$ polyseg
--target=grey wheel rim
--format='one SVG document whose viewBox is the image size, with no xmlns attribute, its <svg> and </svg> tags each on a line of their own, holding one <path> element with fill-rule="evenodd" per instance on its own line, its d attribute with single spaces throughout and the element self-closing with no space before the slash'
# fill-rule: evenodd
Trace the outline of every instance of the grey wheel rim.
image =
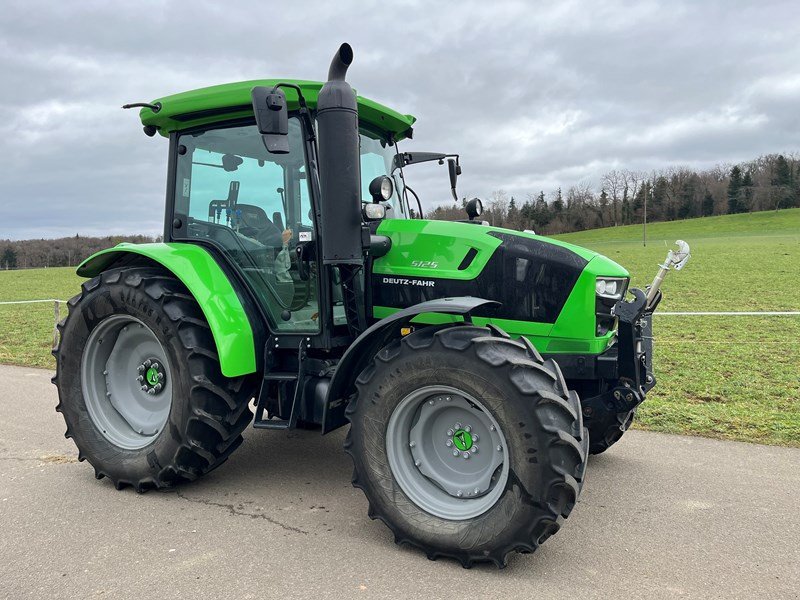
<svg viewBox="0 0 800 600">
<path fill-rule="evenodd" d="M 81 380 L 83 396 L 89 416 L 95 426 L 109 442 L 122 449 L 135 450 L 151 444 L 167 423 L 172 401 L 172 379 L 165 350 L 152 330 L 138 319 L 125 315 L 115 315 L 105 319 L 94 328 L 87 341 L 81 361 Z"/>
<path fill-rule="evenodd" d="M 421 509 L 435 516 L 449 520 L 464 520 L 474 518 L 488 511 L 502 495 L 508 478 L 509 468 L 508 452 L 504 435 L 498 423 L 481 402 L 467 393 L 449 386 L 425 386 L 406 396 L 394 410 L 387 425 L 386 446 L 389 464 L 395 479 L 408 498 Z"/>
</svg>

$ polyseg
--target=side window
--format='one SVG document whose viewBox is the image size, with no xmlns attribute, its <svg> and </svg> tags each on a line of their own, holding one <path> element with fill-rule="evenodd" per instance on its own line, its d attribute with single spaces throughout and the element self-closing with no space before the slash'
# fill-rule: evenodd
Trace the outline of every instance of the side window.
<svg viewBox="0 0 800 600">
<path fill-rule="evenodd" d="M 317 274 L 315 265 L 304 251 L 304 244 L 313 243 L 313 231 L 301 124 L 293 117 L 289 122 L 290 153 L 279 155 L 268 154 L 255 125 L 249 125 L 214 129 L 180 136 L 178 143 L 186 149 L 178 158 L 175 197 L 176 216 L 182 216 L 188 225 L 176 237 L 200 238 L 217 246 L 236 263 L 271 316 L 272 328 L 281 331 L 318 332 Z"/>
<path fill-rule="evenodd" d="M 233 170 L 228 171 L 216 165 L 223 165 L 226 160 L 226 155 L 217 151 L 198 148 L 194 152 L 190 186 L 191 202 L 189 216 L 198 219 L 206 219 L 218 222 L 226 222 L 228 215 L 224 213 L 229 198 L 233 203 L 260 207 L 270 219 L 275 212 L 284 212 L 278 190 L 283 190 L 284 170 L 279 164 L 245 157 L 236 157 L 242 162 Z M 237 215 L 233 213 L 230 220 L 235 220 Z"/>
<path fill-rule="evenodd" d="M 299 172 L 300 185 L 299 186 L 299 193 L 301 200 L 301 205 L 304 207 L 308 207 L 308 209 L 301 213 L 300 217 L 301 225 L 308 228 L 313 228 L 313 222 L 309 188 L 307 184 L 306 172 L 306 168 L 304 165 Z"/>
<path fill-rule="evenodd" d="M 373 179 L 379 176 L 390 176 L 394 183 L 395 190 L 392 196 L 386 204 L 388 218 L 400 218 L 404 216 L 404 210 L 402 198 L 402 182 L 398 172 L 392 172 L 392 165 L 396 152 L 396 147 L 377 137 L 363 129 L 360 134 L 360 161 L 362 202 L 372 202 L 372 198 L 369 192 L 369 186 Z"/>
</svg>

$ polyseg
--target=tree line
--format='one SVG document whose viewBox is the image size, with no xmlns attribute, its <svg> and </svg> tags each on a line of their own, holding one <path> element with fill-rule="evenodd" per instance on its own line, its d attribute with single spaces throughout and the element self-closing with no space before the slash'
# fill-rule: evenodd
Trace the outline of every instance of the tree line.
<svg viewBox="0 0 800 600">
<path fill-rule="evenodd" d="M 698 217 L 800 207 L 800 155 L 769 154 L 741 164 L 716 166 L 706 170 L 695 170 L 685 167 L 672 167 L 652 173 L 623 169 L 610 171 L 602 176 L 597 187 L 586 181 L 573 185 L 564 192 L 559 188 L 550 192 L 529 193 L 522 202 L 500 189 L 492 193 L 482 218 L 490 224 L 519 230 L 530 229 L 542 234 L 553 234 L 642 222 L 646 206 L 647 221 L 666 221 Z M 95 252 L 122 242 L 142 243 L 160 241 L 160 237 L 138 235 L 94 237 L 76 235 L 72 237 L 15 241 L 0 239 L 0 268 L 7 269 L 75 266 Z M 437 207 L 424 216 L 431 219 L 460 220 L 465 218 L 463 199 L 460 206 L 454 203 Z"/>
<path fill-rule="evenodd" d="M 54 239 L 37 239 L 17 241 L 5 240 L 0 240 L 0 269 L 15 269 L 53 267 L 65 267 L 76 266 L 86 258 L 97 251 L 125 242 L 144 243 L 160 241 L 161 237 L 153 237 L 141 235 L 90 237 L 75 235 L 77 236 Z"/>
<path fill-rule="evenodd" d="M 542 234 L 555 234 L 604 227 L 642 223 L 646 209 L 647 221 L 667 221 L 698 217 L 800 207 L 800 155 L 769 154 L 741 164 L 722 164 L 706 170 L 696 170 L 685 167 L 673 167 L 650 173 L 625 169 L 613 170 L 603 175 L 596 187 L 585 180 L 563 191 L 560 187 L 547 194 L 543 191 L 528 193 L 522 201 L 502 190 L 494 191 L 486 204 L 482 219 L 493 225 L 519 230 L 530 229 Z M 450 220 L 464 219 L 465 198 L 459 207 L 456 203 L 439 206 L 427 213 L 426 218 Z"/>
</svg>

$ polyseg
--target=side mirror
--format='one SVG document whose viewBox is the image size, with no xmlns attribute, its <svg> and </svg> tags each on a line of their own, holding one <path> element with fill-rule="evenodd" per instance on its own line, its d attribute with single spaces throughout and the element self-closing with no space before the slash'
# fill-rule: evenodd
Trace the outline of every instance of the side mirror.
<svg viewBox="0 0 800 600">
<path fill-rule="evenodd" d="M 477 198 L 474 198 L 467 202 L 465 207 L 468 217 L 472 220 L 480 216 L 483 212 L 483 208 L 481 200 Z"/>
<path fill-rule="evenodd" d="M 251 94 L 253 109 L 258 129 L 267 150 L 272 154 L 289 154 L 288 127 L 288 108 L 284 92 L 279 88 L 268 88 L 263 86 L 253 87 Z"/>
<path fill-rule="evenodd" d="M 376 221 L 384 219 L 386 216 L 386 208 L 383 204 L 377 203 L 368 203 L 363 205 L 362 215 L 365 221 Z"/>
<path fill-rule="evenodd" d="M 451 190 L 451 192 L 455 201 L 458 201 L 458 198 L 456 190 L 456 186 L 457 178 L 461 171 L 460 167 L 457 163 L 455 159 L 449 157 L 448 161 L 448 168 Z"/>
</svg>

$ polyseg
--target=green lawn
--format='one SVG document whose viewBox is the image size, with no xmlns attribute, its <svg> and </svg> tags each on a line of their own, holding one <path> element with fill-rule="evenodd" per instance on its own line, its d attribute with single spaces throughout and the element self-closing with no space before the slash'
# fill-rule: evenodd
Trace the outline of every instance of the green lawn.
<svg viewBox="0 0 800 600">
<path fill-rule="evenodd" d="M 655 316 L 657 386 L 640 409 L 637 428 L 800 447 L 800 316 L 774 317 L 707 317 Z M 641 246 L 641 226 L 610 228 L 558 236 L 563 240 L 592 248 L 623 264 L 631 271 L 634 285 L 647 285 L 666 255 L 667 246 L 680 237 L 690 243 L 693 257 L 684 271 L 670 273 L 664 285 L 663 311 L 800 310 L 800 209 L 719 217 L 649 225 L 647 248 Z M 0 305 L 0 362 L 52 368 L 53 304 Z M 50 298 L 67 299 L 77 293 L 81 280 L 71 268 L 0 272 L 0 301 Z"/>
<path fill-rule="evenodd" d="M 800 447 L 800 316 L 762 317 L 661 316 L 655 315 L 656 356 L 655 363 L 658 384 L 641 408 L 637 428 Z M 610 257 L 630 269 L 634 285 L 642 286 L 650 282 L 673 240 L 684 239 L 691 245 L 692 258 L 683 271 L 670 273 L 663 286 L 664 296 L 660 311 L 800 311 L 800 208 L 782 211 L 715 217 L 649 225 L 647 247 L 642 247 L 642 226 L 610 228 L 563 235 L 558 238 L 587 247 Z"/>
<path fill-rule="evenodd" d="M 47 303 L 9 305 L 0 305 L 0 363 L 25 365 L 48 368 L 54 368 L 54 362 L 50 352 L 52 342 L 55 319 L 53 302 Z M 66 300 L 77 294 L 83 279 L 75 275 L 75 268 L 59 268 L 37 269 L 11 271 L 0 271 L 0 302 L 39 299 L 55 299 Z M 65 316 L 66 305 L 60 304 L 61 317 Z"/>
</svg>

